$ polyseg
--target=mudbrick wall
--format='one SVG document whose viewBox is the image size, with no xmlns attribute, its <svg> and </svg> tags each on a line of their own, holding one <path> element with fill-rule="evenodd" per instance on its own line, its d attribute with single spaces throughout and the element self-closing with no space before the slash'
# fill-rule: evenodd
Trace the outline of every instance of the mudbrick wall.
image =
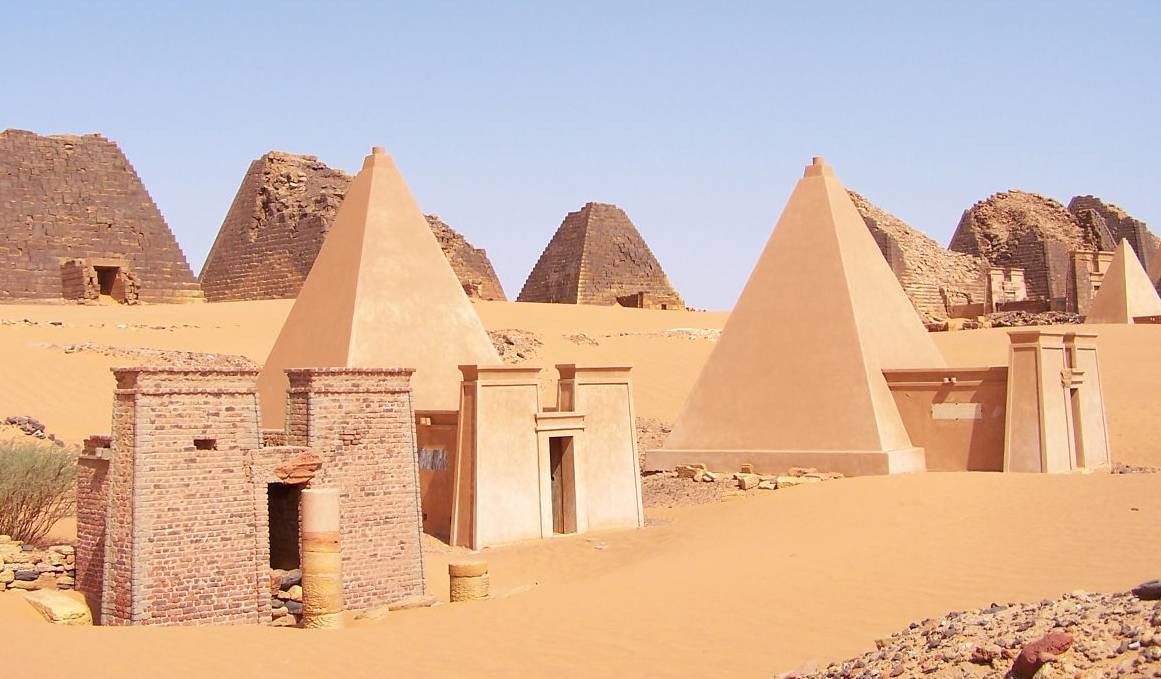
<svg viewBox="0 0 1161 679">
<path fill-rule="evenodd" d="M 981 257 L 947 250 L 935 241 L 869 201 L 858 193 L 848 191 L 855 206 L 897 277 L 904 290 L 925 322 L 948 318 L 950 306 L 985 303 L 987 297 L 988 265 Z"/>
<path fill-rule="evenodd" d="M 220 301 L 287 298 L 296 296 L 312 266 L 327 232 L 333 223 L 352 178 L 343 171 L 331 168 L 315 157 L 272 151 L 255 160 L 249 167 L 200 274 L 201 284 L 209 301 Z M 484 299 L 507 299 L 484 250 L 475 248 L 436 216 L 428 216 L 428 222 L 468 295 Z"/>
<path fill-rule="evenodd" d="M 964 213 L 949 246 L 951 250 L 983 258 L 992 266 L 1023 268 L 1029 299 L 1043 300 L 1055 310 L 1075 310 L 1076 302 L 1069 294 L 1070 287 L 1074 286 L 1071 258 L 1072 253 L 1079 250 L 1099 250 L 1103 244 L 1098 230 L 1083 228 L 1076 216 L 1055 200 L 1031 193 L 1014 190 L 996 194 L 974 205 Z"/>
<path fill-rule="evenodd" d="M 414 422 L 410 401 L 410 370 L 311 369 L 292 371 L 287 440 L 310 443 L 313 447 L 261 446 L 255 370 L 226 368 L 130 368 L 114 370 L 117 382 L 112 437 L 90 437 L 82 454 L 78 482 L 77 586 L 99 610 L 102 624 L 272 623 L 271 540 L 296 528 L 270 526 L 268 491 L 272 483 L 340 488 L 344 590 L 347 609 L 358 610 L 424 592 Z"/>
<path fill-rule="evenodd" d="M 42 136 L 22 130 L 0 131 L 0 299 L 62 299 L 62 263 L 74 259 L 97 259 L 99 265 L 125 268 L 137 279 L 139 300 L 148 302 L 200 301 L 201 290 L 171 231 L 132 166 L 115 143 L 99 135 L 69 136 Z"/>
<path fill-rule="evenodd" d="M 624 211 L 613 204 L 588 203 L 580 210 L 568 214 L 543 252 L 525 283 L 517 301 L 526 302 L 567 303 L 617 305 L 618 298 L 645 300 L 655 308 L 683 309 L 685 305 L 656 259 Z"/>
</svg>

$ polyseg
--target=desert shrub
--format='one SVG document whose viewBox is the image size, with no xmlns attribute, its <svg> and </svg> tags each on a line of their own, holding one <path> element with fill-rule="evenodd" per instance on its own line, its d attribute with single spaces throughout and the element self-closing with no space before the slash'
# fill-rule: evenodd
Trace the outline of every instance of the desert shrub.
<svg viewBox="0 0 1161 679">
<path fill-rule="evenodd" d="M 0 441 L 0 532 L 26 542 L 37 543 L 44 537 L 55 523 L 75 512 L 76 453 L 71 451 L 37 442 L 15 441 Z"/>
</svg>

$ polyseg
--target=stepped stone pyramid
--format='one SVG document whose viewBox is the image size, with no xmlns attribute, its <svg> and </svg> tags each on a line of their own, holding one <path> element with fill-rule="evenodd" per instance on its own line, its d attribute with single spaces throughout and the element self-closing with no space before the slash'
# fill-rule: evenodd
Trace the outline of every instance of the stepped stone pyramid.
<svg viewBox="0 0 1161 679">
<path fill-rule="evenodd" d="M 1147 316 L 1161 316 L 1161 298 L 1127 239 L 1121 241 L 1104 276 L 1099 290 L 1094 298 L 1085 322 L 1090 323 L 1134 323 L 1135 318 Z"/>
<path fill-rule="evenodd" d="M 89 288 L 96 294 L 109 294 L 109 286 L 122 286 L 121 301 L 172 302 L 200 301 L 203 296 L 187 261 L 163 217 L 127 158 L 115 143 L 98 134 L 41 136 L 31 132 L 11 129 L 0 132 L 0 299 L 90 299 Z M 131 295 L 124 295 L 124 287 L 132 287 Z"/>
<path fill-rule="evenodd" d="M 376 146 L 353 181 L 258 379 L 264 426 L 278 428 L 283 423 L 287 380 L 284 369 L 337 367 L 360 368 L 404 367 L 416 369 L 411 383 L 415 410 L 459 410 L 460 364 L 498 364 L 501 360 L 393 160 Z"/>
<path fill-rule="evenodd" d="M 713 470 L 736 470 L 745 463 L 764 473 L 783 472 L 793 466 L 806 466 L 853 475 L 916 471 L 925 469 L 924 451 L 912 445 L 881 370 L 889 368 L 939 368 L 946 365 L 845 189 L 822 158 L 815 158 L 794 190 L 715 347 L 692 390 L 662 450 L 647 453 L 647 469 L 671 469 L 674 465 L 704 463 Z"/>
<path fill-rule="evenodd" d="M 684 309 L 684 303 L 641 236 L 624 211 L 615 205 L 589 202 L 578 211 L 568 214 L 543 252 L 525 283 L 516 301 L 531 302 L 612 305 L 675 309 Z"/>
<path fill-rule="evenodd" d="M 352 180 L 347 173 L 330 167 L 313 156 L 270 151 L 251 163 L 200 274 L 201 284 L 209 301 L 223 301 L 292 298 L 297 295 L 313 264 L 328 230 L 334 221 Z M 428 215 L 427 220 L 440 245 L 469 296 L 491 300 L 507 300 L 485 250 L 475 248 L 435 215 Z"/>
</svg>

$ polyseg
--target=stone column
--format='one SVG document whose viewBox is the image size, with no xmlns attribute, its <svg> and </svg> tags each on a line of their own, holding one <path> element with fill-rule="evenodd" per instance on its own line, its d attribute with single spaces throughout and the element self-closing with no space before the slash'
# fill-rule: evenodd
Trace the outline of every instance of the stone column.
<svg viewBox="0 0 1161 679">
<path fill-rule="evenodd" d="M 303 600 L 303 626 L 309 628 L 337 628 L 343 626 L 342 616 L 343 606 L 342 556 L 340 548 L 340 497 L 336 488 L 303 489 L 300 502 L 302 533 L 301 539 L 302 549 L 301 557 Z"/>
</svg>

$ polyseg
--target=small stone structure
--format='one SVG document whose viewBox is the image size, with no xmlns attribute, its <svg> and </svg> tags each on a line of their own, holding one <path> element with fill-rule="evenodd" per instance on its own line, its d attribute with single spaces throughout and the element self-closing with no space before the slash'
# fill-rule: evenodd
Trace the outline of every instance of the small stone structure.
<svg viewBox="0 0 1161 679">
<path fill-rule="evenodd" d="M 300 512 L 302 489 L 331 488 L 339 491 L 342 597 L 348 609 L 362 610 L 424 592 L 413 414 L 410 402 L 410 369 L 290 369 L 285 445 L 264 446 L 259 426 L 256 370 L 126 368 L 113 370 L 116 378 L 112 437 L 90 437 L 80 459 L 78 473 L 77 589 L 84 593 L 103 625 L 271 622 L 272 568 L 311 568 L 301 557 L 299 523 L 308 528 L 318 522 Z M 310 586 L 312 573 L 303 573 L 304 586 Z"/>
<path fill-rule="evenodd" d="M 614 205 L 589 202 L 578 211 L 568 213 L 529 275 L 517 299 L 521 302 L 616 305 L 662 309 L 684 309 L 684 303 L 636 228 L 623 210 Z"/>
<path fill-rule="evenodd" d="M 345 172 L 330 167 L 313 156 L 270 151 L 251 163 L 199 276 L 208 301 L 227 301 L 290 298 L 296 297 L 313 265 L 326 235 L 335 221 L 353 178 Z M 428 224 L 468 295 L 475 298 L 505 300 L 504 292 L 485 251 L 474 247 L 435 215 L 427 215 Z"/>
<path fill-rule="evenodd" d="M 460 366 L 464 375 L 458 433 L 451 480 L 454 496 L 451 503 L 449 543 L 474 549 L 523 540 L 602 529 L 639 527 L 644 525 L 629 368 L 617 366 L 558 365 L 558 408 L 550 412 L 541 407 L 539 391 L 539 368 L 520 366 Z"/>
<path fill-rule="evenodd" d="M 0 300 L 95 300 L 103 295 L 122 303 L 200 301 L 203 294 L 166 222 L 131 165 L 115 143 L 99 135 L 67 136 L 41 136 L 30 132 L 10 129 L 0 132 Z"/>
</svg>

